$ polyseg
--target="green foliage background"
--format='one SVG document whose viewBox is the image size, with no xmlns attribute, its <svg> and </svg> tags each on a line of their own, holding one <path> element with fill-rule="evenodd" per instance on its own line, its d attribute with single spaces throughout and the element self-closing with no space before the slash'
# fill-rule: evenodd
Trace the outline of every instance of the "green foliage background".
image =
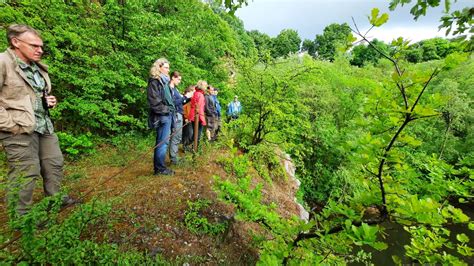
<svg viewBox="0 0 474 266">
<path fill-rule="evenodd" d="M 404 73 L 400 80 L 409 84 L 407 91 L 408 105 L 413 104 L 433 71 L 438 68 L 443 70 L 429 85 L 411 115 L 417 118 L 404 129 L 395 142 L 394 148 L 384 157 L 384 150 L 407 114 L 395 83 L 399 81 L 390 62 L 382 58 L 376 67 L 371 65 L 361 68 L 351 66 L 347 58 L 341 56 L 332 63 L 314 60 L 310 57 L 279 59 L 272 63 L 255 63 L 247 72 L 245 67 L 241 68 L 238 90 L 246 107 L 245 115 L 238 120 L 235 135 L 240 145 L 251 153 L 260 146 L 267 147 L 266 154 L 258 157 L 274 158 L 279 156 L 269 148 L 275 144 L 291 154 L 298 164 L 297 174 L 302 183 L 303 199 L 309 207 L 323 208 L 309 224 L 299 224 L 292 220 L 286 220 L 257 203 L 256 190 L 248 186 L 250 177 L 235 184 L 224 182 L 220 188 L 224 199 L 240 208 L 245 220 L 259 222 L 276 238 L 261 243 L 262 251 L 261 264 L 280 263 L 287 261 L 315 264 L 325 260 L 336 264 L 367 260 L 367 253 L 356 254 L 354 246 L 368 245 L 376 249 L 387 248 L 375 237 L 382 228 L 364 225 L 367 209 L 382 205 L 379 183 L 375 177 L 380 160 L 385 158 L 387 162 L 383 167 L 383 178 L 389 216 L 392 221 L 406 226 L 405 230 L 412 235 L 411 245 L 405 245 L 406 256 L 422 263 L 451 263 L 464 265 L 473 251 L 467 240 L 452 242 L 447 238 L 451 232 L 443 226 L 451 222 L 473 227 L 469 217 L 456 207 L 471 202 L 474 186 L 472 141 L 473 137 L 472 102 L 473 87 L 473 59 L 470 54 L 454 53 L 440 61 L 432 61 L 414 65 L 409 63 L 399 54 Z M 307 235 L 311 235 L 308 240 L 294 243 Z M 253 160 L 257 169 L 261 169 L 259 160 Z M 452 249 L 454 253 L 440 253 L 444 249 Z M 336 227 L 345 233 L 332 234 Z M 423 248 L 427 240 L 433 247 Z M 344 260 L 335 254 L 346 254 Z M 397 256 L 394 261 L 402 262 Z"/>
<path fill-rule="evenodd" d="M 255 48 L 244 41 L 251 42 L 243 30 L 242 23 L 235 18 L 222 11 L 214 12 L 207 6 L 197 1 L 94 1 L 10 1 L 0 4 L 0 35 L 5 36 L 5 29 L 11 23 L 22 23 L 31 25 L 40 31 L 47 47 L 44 60 L 50 67 L 54 93 L 61 103 L 52 113 L 56 122 L 56 127 L 74 134 L 88 132 L 105 136 L 125 132 L 132 129 L 144 129 L 147 114 L 145 94 L 149 67 L 157 58 L 166 57 L 171 63 L 171 69 L 182 72 L 184 84 L 194 84 L 200 79 L 205 79 L 216 87 L 227 87 L 228 76 L 233 60 L 242 56 L 251 56 L 256 53 Z M 7 48 L 6 38 L 1 38 L 0 49 Z"/>
<path fill-rule="evenodd" d="M 473 222 L 455 205 L 473 202 L 474 131 L 474 58 L 453 43 L 438 38 L 410 46 L 402 38 L 388 45 L 376 42 L 371 43 L 396 59 L 404 73 L 399 76 L 390 61 L 376 54 L 366 46 L 356 46 L 352 52 L 347 51 L 353 40 L 348 25 L 331 24 L 313 41 L 306 40 L 304 46 L 311 56 L 292 56 L 301 41 L 296 31 L 284 30 L 276 39 L 255 31 L 247 33 L 241 21 L 225 12 L 218 6 L 193 0 L 137 1 L 43 1 L 23 0 L 0 2 L 0 35 L 5 35 L 5 27 L 12 23 L 26 23 L 40 30 L 46 45 L 45 62 L 49 64 L 54 92 L 60 103 L 52 112 L 65 151 L 77 158 L 83 152 L 94 152 L 90 138 L 125 134 L 145 129 L 147 110 L 145 95 L 149 66 L 159 57 L 170 59 L 172 69 L 183 73 L 184 88 L 202 78 L 221 89 L 221 103 L 226 103 L 236 93 L 245 108 L 240 118 L 225 125 L 228 133 L 247 154 L 230 158 L 226 161 L 237 182 L 217 180 L 217 190 L 221 199 L 236 207 L 238 219 L 259 223 L 267 233 L 255 242 L 261 253 L 260 264 L 303 263 L 312 265 L 322 263 L 335 264 L 370 261 L 370 254 L 363 251 L 357 253 L 357 247 L 366 246 L 381 250 L 387 247 L 379 238 L 384 227 L 367 221 L 367 209 L 381 209 L 381 189 L 375 174 L 381 160 L 387 160 L 382 166 L 384 185 L 387 193 L 385 206 L 392 222 L 402 225 L 411 236 L 411 242 L 404 247 L 407 256 L 420 263 L 462 264 L 473 252 L 468 235 L 456 234 L 457 242 L 449 241 L 447 223 L 459 223 L 474 230 Z M 279 217 L 275 206 L 262 204 L 261 185 L 251 186 L 252 179 L 247 168 L 253 166 L 266 182 L 285 179 L 280 165 L 281 150 L 289 153 L 297 164 L 297 176 L 302 181 L 301 196 L 307 207 L 321 207 L 309 222 Z M 401 133 L 388 153 L 383 152 L 406 116 L 416 117 Z M 414 110 L 408 110 L 407 105 L 413 106 L 432 72 L 442 70 L 431 82 Z M 406 103 L 402 100 L 397 84 L 406 84 Z M 84 242 L 84 250 L 94 250 L 94 243 Z M 47 263 L 47 258 L 31 258 L 30 262 Z M 6 39 L 0 39 L 0 50 L 6 48 Z M 112 247 L 110 261 L 117 255 Z M 451 253 L 440 253 L 449 248 Z"/>
</svg>

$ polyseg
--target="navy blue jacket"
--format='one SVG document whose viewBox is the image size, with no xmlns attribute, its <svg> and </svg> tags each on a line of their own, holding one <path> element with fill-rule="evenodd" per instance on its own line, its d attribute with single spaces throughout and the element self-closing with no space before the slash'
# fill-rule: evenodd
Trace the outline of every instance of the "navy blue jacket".
<svg viewBox="0 0 474 266">
<path fill-rule="evenodd" d="M 192 99 L 190 98 L 188 98 L 180 94 L 176 87 L 174 88 L 172 88 L 172 95 L 176 110 L 177 113 L 183 114 L 183 105 L 187 103 Z"/>
</svg>

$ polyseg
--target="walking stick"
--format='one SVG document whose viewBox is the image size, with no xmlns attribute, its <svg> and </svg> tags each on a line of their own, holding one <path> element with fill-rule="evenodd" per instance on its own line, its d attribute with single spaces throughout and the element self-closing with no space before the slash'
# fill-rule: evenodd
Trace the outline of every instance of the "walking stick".
<svg viewBox="0 0 474 266">
<path fill-rule="evenodd" d="M 198 139 L 199 119 L 199 104 L 197 104 L 196 107 L 195 111 L 194 130 L 194 152 L 197 152 L 198 146 Z"/>
</svg>

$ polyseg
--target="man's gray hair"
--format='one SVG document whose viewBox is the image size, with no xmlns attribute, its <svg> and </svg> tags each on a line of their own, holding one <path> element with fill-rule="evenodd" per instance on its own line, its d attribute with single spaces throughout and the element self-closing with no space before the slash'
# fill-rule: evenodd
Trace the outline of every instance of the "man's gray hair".
<svg viewBox="0 0 474 266">
<path fill-rule="evenodd" d="M 13 46 L 12 43 L 12 39 L 17 37 L 26 32 L 32 33 L 39 37 L 40 37 L 40 35 L 38 31 L 31 27 L 26 25 L 20 24 L 13 24 L 8 27 L 6 32 L 9 45 L 12 49 Z"/>
</svg>

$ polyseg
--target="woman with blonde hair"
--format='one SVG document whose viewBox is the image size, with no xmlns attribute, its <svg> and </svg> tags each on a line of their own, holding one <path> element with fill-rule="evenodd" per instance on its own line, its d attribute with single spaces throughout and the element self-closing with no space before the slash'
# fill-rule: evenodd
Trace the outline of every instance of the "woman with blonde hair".
<svg viewBox="0 0 474 266">
<path fill-rule="evenodd" d="M 150 77 L 148 81 L 147 94 L 148 105 L 150 106 L 148 123 L 150 128 L 156 129 L 156 145 L 159 145 L 155 148 L 154 155 L 154 175 L 171 175 L 175 173 L 165 166 L 165 159 L 170 137 L 172 123 L 175 110 L 175 106 L 172 97 L 172 93 L 169 84 L 170 80 L 169 73 L 170 64 L 165 58 L 160 58 L 154 62 L 150 70 Z"/>
</svg>

